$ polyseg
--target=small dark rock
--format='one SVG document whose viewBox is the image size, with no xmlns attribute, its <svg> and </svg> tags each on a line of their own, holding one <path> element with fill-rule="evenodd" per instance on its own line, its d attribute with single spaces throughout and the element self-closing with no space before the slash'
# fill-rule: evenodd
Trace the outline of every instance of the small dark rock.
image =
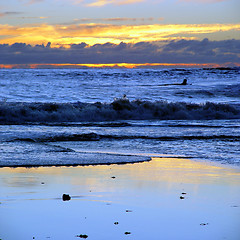
<svg viewBox="0 0 240 240">
<path fill-rule="evenodd" d="M 182 192 L 182 195 L 188 194 L 186 192 Z"/>
<path fill-rule="evenodd" d="M 180 196 L 180 199 L 184 199 L 184 197 L 182 196 Z"/>
<path fill-rule="evenodd" d="M 117 177 L 113 176 L 110 178 L 114 179 Z"/>
<path fill-rule="evenodd" d="M 115 225 L 118 225 L 120 223 L 118 222 L 114 222 Z"/>
<path fill-rule="evenodd" d="M 42 185 L 46 183 L 42 182 L 41 182 Z"/>
<path fill-rule="evenodd" d="M 88 235 L 84 234 L 80 234 L 80 235 L 75 236 L 77 237 L 86 239 L 87 237 L 88 239 Z"/>
<path fill-rule="evenodd" d="M 72 198 L 67 194 L 63 194 L 62 196 L 62 200 L 64 201 L 68 201 Z"/>
<path fill-rule="evenodd" d="M 199 225 L 204 226 L 210 224 L 208 223 L 202 223 Z"/>
<path fill-rule="evenodd" d="M 126 210 L 126 212 L 132 212 L 132 210 Z"/>
<path fill-rule="evenodd" d="M 131 232 L 125 232 L 125 235 L 127 235 L 131 234 Z"/>
</svg>

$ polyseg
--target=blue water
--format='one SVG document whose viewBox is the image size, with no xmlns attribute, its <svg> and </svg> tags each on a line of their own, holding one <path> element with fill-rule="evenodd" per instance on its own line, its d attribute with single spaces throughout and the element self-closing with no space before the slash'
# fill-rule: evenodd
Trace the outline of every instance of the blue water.
<svg viewBox="0 0 240 240">
<path fill-rule="evenodd" d="M 149 160 L 149 156 L 184 157 L 240 166 L 240 68 L 235 68 L 227 69 L 22 69 L 0 70 L 0 166 L 76 165 L 81 164 L 119 163 Z M 187 85 L 180 84 L 185 78 L 189 81 Z"/>
</svg>

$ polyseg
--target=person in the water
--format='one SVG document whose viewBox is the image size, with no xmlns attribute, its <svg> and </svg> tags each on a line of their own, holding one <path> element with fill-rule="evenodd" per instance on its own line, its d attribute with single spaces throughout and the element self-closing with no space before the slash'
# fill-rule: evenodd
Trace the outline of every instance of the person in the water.
<svg viewBox="0 0 240 240">
<path fill-rule="evenodd" d="M 176 83 L 168 84 L 158 85 L 161 86 L 165 86 L 178 85 L 187 85 L 187 79 L 184 79 L 182 83 Z M 191 85 L 191 84 L 190 83 L 190 85 Z"/>
<path fill-rule="evenodd" d="M 187 85 L 187 79 L 184 79 L 182 83 L 180 84 L 183 85 Z"/>
</svg>

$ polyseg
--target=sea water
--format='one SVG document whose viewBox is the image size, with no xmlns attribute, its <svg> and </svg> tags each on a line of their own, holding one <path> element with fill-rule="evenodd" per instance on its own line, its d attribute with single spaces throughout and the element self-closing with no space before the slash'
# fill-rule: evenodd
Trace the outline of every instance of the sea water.
<svg viewBox="0 0 240 240">
<path fill-rule="evenodd" d="M 225 68 L 185 69 L 180 69 L 0 69 L 0 166 L 24 166 L 102 164 L 132 162 L 149 160 L 151 156 L 168 157 L 180 157 L 189 158 L 236 166 L 240 166 L 240 68 Z M 188 80 L 187 85 L 180 85 L 184 78 Z"/>
</svg>

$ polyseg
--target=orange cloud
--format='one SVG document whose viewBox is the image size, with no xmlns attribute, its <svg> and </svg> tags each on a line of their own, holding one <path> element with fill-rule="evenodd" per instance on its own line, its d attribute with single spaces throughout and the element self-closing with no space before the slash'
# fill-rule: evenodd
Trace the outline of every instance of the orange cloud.
<svg viewBox="0 0 240 240">
<path fill-rule="evenodd" d="M 143 0 L 97 0 L 91 3 L 85 5 L 87 6 L 90 7 L 101 7 L 109 4 L 122 5 L 131 4 L 145 1 Z"/>
<path fill-rule="evenodd" d="M 102 44 L 108 42 L 118 44 L 123 41 L 127 43 L 131 43 L 144 41 L 149 42 L 183 38 L 188 39 L 194 39 L 201 38 L 205 38 L 207 34 L 222 33 L 230 31 L 240 31 L 240 24 L 181 24 L 169 25 L 157 24 L 135 25 L 123 25 L 103 24 L 89 23 L 87 24 L 59 25 L 50 25 L 46 24 L 36 25 L 14 26 L 8 25 L 0 25 L 0 43 L 5 43 L 12 44 L 16 42 L 23 42 L 29 44 L 35 44 L 51 42 L 55 46 L 85 42 L 91 45 L 98 43 Z"/>
</svg>

